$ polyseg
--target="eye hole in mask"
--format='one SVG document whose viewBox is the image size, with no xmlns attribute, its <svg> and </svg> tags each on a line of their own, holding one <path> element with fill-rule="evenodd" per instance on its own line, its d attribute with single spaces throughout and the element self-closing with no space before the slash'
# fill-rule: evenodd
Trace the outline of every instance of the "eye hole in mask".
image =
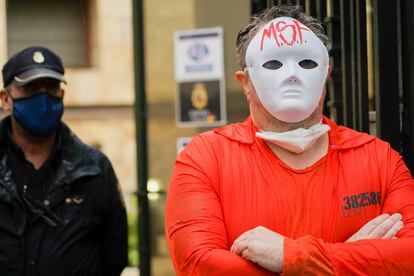
<svg viewBox="0 0 414 276">
<path fill-rule="evenodd" d="M 276 70 L 282 67 L 283 65 L 280 61 L 276 60 L 272 60 L 268 61 L 262 65 L 265 69 L 274 70 Z"/>
<path fill-rule="evenodd" d="M 304 59 L 306 60 L 303 60 L 298 63 L 302 68 L 307 69 L 312 69 L 317 67 L 318 65 L 319 64 L 314 61 L 309 59 Z"/>
</svg>

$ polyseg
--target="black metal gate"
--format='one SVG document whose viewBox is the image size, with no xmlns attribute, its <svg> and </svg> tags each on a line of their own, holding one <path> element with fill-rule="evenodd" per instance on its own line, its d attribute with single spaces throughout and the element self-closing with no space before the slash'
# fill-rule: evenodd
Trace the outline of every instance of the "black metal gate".
<svg viewBox="0 0 414 276">
<path fill-rule="evenodd" d="M 408 0 L 251 0 L 251 7 L 252 14 L 259 12 L 267 7 L 284 4 L 301 5 L 307 13 L 317 18 L 325 24 L 326 32 L 329 38 L 328 48 L 331 61 L 331 78 L 328 83 L 327 99 L 325 103 L 325 114 L 331 117 L 339 124 L 347 126 L 363 132 L 370 132 L 370 115 L 376 126 L 375 132 L 376 136 L 390 143 L 393 148 L 402 153 L 404 159 L 411 172 L 414 172 L 414 55 L 414 1 Z M 369 96 L 368 81 L 372 79 L 372 95 Z M 367 41 L 372 41 L 372 45 L 367 45 Z"/>
</svg>

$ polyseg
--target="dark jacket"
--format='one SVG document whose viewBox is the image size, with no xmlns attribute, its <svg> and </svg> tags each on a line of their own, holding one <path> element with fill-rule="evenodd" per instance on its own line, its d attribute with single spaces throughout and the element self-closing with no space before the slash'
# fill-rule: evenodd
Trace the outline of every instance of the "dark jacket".
<svg viewBox="0 0 414 276">
<path fill-rule="evenodd" d="M 127 263 L 127 228 L 125 208 L 118 189 L 118 183 L 110 162 L 101 152 L 84 144 L 62 123 L 58 130 L 61 140 L 59 158 L 54 159 L 54 170 L 43 201 L 37 201 L 40 206 L 31 206 L 37 212 L 29 214 L 26 200 L 19 191 L 8 160 L 7 147 L 5 142 L 8 129 L 10 125 L 10 116 L 0 122 L 0 275 L 119 275 Z"/>
</svg>

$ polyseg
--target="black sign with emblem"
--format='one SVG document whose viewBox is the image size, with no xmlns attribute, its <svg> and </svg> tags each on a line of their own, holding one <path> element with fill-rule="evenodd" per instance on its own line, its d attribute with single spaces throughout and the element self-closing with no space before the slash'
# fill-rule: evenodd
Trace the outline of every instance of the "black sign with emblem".
<svg viewBox="0 0 414 276">
<path fill-rule="evenodd" d="M 209 80 L 207 81 L 202 81 L 182 82 L 178 83 L 177 115 L 178 125 L 189 126 L 209 126 L 222 125 L 224 122 L 223 113 L 224 113 L 222 104 L 221 93 L 221 80 Z"/>
</svg>

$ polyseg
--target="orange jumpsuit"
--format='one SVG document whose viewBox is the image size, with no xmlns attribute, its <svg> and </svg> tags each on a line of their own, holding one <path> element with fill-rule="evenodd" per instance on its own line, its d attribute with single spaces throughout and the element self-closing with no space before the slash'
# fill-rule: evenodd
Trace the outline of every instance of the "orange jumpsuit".
<svg viewBox="0 0 414 276">
<path fill-rule="evenodd" d="M 231 125 L 201 134 L 195 137 L 176 160 L 166 204 L 166 234 L 173 263 L 178 275 L 271 275 L 273 274 L 229 251 L 235 239 L 244 232 L 259 226 L 264 226 L 285 236 L 284 255 L 284 275 L 316 274 L 357 275 L 414 275 L 414 181 L 398 153 L 391 148 L 389 144 L 369 135 L 336 125 L 326 118 L 322 120 L 332 128 L 329 132 L 329 147 L 327 155 L 308 168 L 301 170 L 292 169 L 275 155 L 263 140 L 255 137 L 256 128 L 249 117 L 245 122 Z M 370 220 L 383 213 L 391 213 L 400 212 L 403 216 L 404 228 L 399 232 L 397 240 L 371 239 L 348 243 L 344 242 Z"/>
</svg>

